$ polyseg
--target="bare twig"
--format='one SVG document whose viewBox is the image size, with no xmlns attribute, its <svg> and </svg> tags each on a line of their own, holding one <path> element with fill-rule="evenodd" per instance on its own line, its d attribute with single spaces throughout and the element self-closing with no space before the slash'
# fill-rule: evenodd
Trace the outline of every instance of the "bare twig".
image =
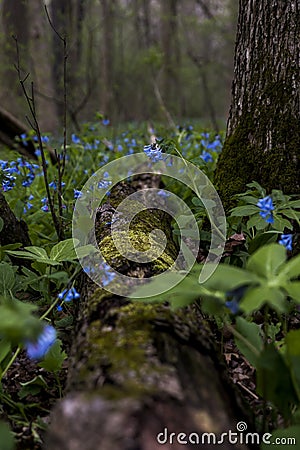
<svg viewBox="0 0 300 450">
<path fill-rule="evenodd" d="M 60 154 L 58 160 L 58 198 L 59 214 L 61 218 L 63 211 L 62 204 L 62 182 L 65 169 L 66 158 L 67 148 L 67 61 L 68 57 L 67 44 L 67 37 L 62 35 L 57 31 L 52 22 L 46 5 L 44 5 L 45 10 L 48 21 L 52 29 L 57 36 L 63 43 L 63 90 L 64 94 L 63 105 L 63 149 L 61 161 L 60 160 Z"/>
<path fill-rule="evenodd" d="M 12 36 L 15 41 L 16 47 L 17 62 L 15 66 L 18 76 L 19 81 L 30 111 L 31 117 L 32 118 L 26 117 L 30 125 L 35 132 L 37 137 L 39 146 L 41 153 L 43 174 L 47 197 L 50 210 L 55 229 L 59 239 L 62 239 L 62 231 L 61 220 L 57 216 L 55 212 L 54 206 L 54 202 L 51 196 L 48 180 L 47 166 L 41 135 L 41 133 L 37 117 L 35 104 L 34 93 L 34 85 L 32 81 L 31 86 L 31 96 L 29 96 L 25 83 L 29 76 L 28 72 L 23 78 L 22 76 L 20 62 L 20 57 L 18 41 L 17 36 Z"/>
</svg>

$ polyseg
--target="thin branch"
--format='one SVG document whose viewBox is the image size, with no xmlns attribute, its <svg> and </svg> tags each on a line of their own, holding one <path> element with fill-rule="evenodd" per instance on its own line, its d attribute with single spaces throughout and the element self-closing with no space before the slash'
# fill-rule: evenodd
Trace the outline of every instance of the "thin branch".
<svg viewBox="0 0 300 450">
<path fill-rule="evenodd" d="M 44 5 L 45 10 L 48 21 L 52 29 L 57 36 L 63 43 L 63 89 L 64 95 L 63 105 L 64 103 L 63 112 L 63 146 L 62 159 L 58 165 L 58 192 L 59 214 L 61 218 L 63 211 L 62 206 L 62 182 L 65 169 L 66 158 L 67 148 L 67 61 L 68 57 L 67 44 L 67 40 L 66 36 L 62 36 L 55 27 L 52 22 L 46 5 Z M 57 159 L 60 160 L 60 157 Z"/>
<path fill-rule="evenodd" d="M 17 63 L 15 66 L 17 71 L 18 77 L 21 87 L 29 108 L 32 118 L 26 118 L 30 124 L 32 119 L 32 127 L 36 134 L 38 139 L 38 142 L 41 153 L 43 174 L 47 197 L 50 210 L 55 229 L 59 239 L 63 238 L 62 237 L 62 231 L 61 222 L 56 215 L 54 207 L 54 203 L 51 195 L 48 181 L 48 177 L 47 166 L 39 125 L 37 118 L 35 106 L 34 95 L 34 86 L 31 82 L 31 98 L 28 94 L 25 84 L 29 74 L 27 74 L 25 78 L 22 78 L 20 63 L 20 57 L 18 41 L 17 37 L 13 36 L 16 46 Z"/>
</svg>

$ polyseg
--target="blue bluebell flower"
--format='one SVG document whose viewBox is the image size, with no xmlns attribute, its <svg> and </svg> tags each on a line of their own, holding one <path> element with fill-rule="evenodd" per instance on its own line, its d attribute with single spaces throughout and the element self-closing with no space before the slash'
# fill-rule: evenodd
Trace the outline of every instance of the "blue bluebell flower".
<svg viewBox="0 0 300 450">
<path fill-rule="evenodd" d="M 239 303 L 244 295 L 248 287 L 248 285 L 242 285 L 230 291 L 226 292 L 226 298 L 228 299 L 225 303 L 226 307 L 230 310 L 232 314 L 237 314 L 239 311 Z"/>
<path fill-rule="evenodd" d="M 82 193 L 80 190 L 74 189 L 74 199 L 76 199 L 81 198 L 83 194 Z"/>
<path fill-rule="evenodd" d="M 69 302 L 80 298 L 80 294 L 76 291 L 75 287 L 70 288 L 72 289 L 65 289 L 57 295 L 60 300 L 64 300 L 65 302 Z"/>
<path fill-rule="evenodd" d="M 287 250 L 292 251 L 292 245 L 293 235 L 291 234 L 282 234 L 280 240 L 278 242 L 279 244 L 284 246 Z"/>
<path fill-rule="evenodd" d="M 275 209 L 271 196 L 266 196 L 258 201 L 256 205 L 260 208 L 260 216 L 268 223 L 274 223 L 274 220 L 272 211 Z"/>
<path fill-rule="evenodd" d="M 80 138 L 75 134 L 72 134 L 71 137 L 73 143 L 76 144 L 80 144 L 81 142 Z"/>
<path fill-rule="evenodd" d="M 213 159 L 212 155 L 208 152 L 204 150 L 203 150 L 202 154 L 200 156 L 206 163 L 214 161 L 213 160 Z"/>
<path fill-rule="evenodd" d="M 112 183 L 111 181 L 107 180 L 100 180 L 102 181 L 98 182 L 98 188 L 101 189 L 105 189 L 109 187 Z"/>
<path fill-rule="evenodd" d="M 108 126 L 110 124 L 110 120 L 108 119 L 104 119 L 103 118 L 102 123 L 104 126 Z"/>
<path fill-rule="evenodd" d="M 144 151 L 146 154 L 151 160 L 154 163 L 160 160 L 165 160 L 167 156 L 162 153 L 162 150 L 157 143 L 152 143 L 154 144 L 151 144 L 144 146 Z"/>
<path fill-rule="evenodd" d="M 25 342 L 25 346 L 27 353 L 28 357 L 33 360 L 38 360 L 43 358 L 50 349 L 53 344 L 55 343 L 56 339 L 56 330 L 50 325 L 46 325 L 40 335 L 34 343 L 29 341 Z"/>
</svg>

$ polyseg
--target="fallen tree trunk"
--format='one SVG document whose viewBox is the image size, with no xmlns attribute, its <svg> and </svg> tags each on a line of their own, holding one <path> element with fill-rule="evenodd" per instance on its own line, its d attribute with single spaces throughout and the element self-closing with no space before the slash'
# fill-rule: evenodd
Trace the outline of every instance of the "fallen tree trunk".
<svg viewBox="0 0 300 450">
<path fill-rule="evenodd" d="M 0 142 L 9 148 L 17 151 L 22 155 L 28 158 L 36 160 L 38 159 L 35 153 L 35 146 L 33 140 L 29 139 L 25 142 L 21 140 L 17 142 L 15 137 L 19 137 L 23 134 L 28 135 L 29 130 L 27 126 L 6 110 L 0 106 Z M 46 147 L 48 152 L 49 152 L 52 163 L 57 163 L 57 158 L 55 152 L 51 147 L 47 145 Z"/>
<path fill-rule="evenodd" d="M 83 300 L 80 306 L 71 352 L 66 395 L 57 405 L 53 411 L 45 449 L 50 450 L 154 450 L 160 448 L 170 449 L 195 448 L 195 444 L 211 448 L 219 448 L 221 434 L 229 431 L 236 432 L 236 423 L 246 418 L 238 395 L 226 374 L 225 366 L 214 344 L 214 339 L 208 327 L 193 307 L 171 311 L 168 305 L 130 302 L 126 298 L 111 294 L 86 280 L 81 291 Z M 143 264 L 134 263 L 130 264 L 119 254 L 112 250 L 111 236 L 105 223 L 109 220 L 114 198 L 122 199 L 122 192 L 125 188 L 119 186 L 120 191 L 110 196 L 110 202 L 99 209 L 96 227 L 100 251 L 106 251 L 108 261 L 124 273 L 131 276 L 148 277 L 159 271 L 164 271 L 177 256 L 177 248 L 171 238 L 170 217 L 158 210 L 149 210 L 138 220 L 133 221 L 131 231 L 137 242 L 145 242 L 151 230 L 159 224 L 168 237 L 168 243 L 162 256 L 153 263 Z M 158 177 L 150 177 L 147 181 L 148 187 L 158 186 Z M 233 448 L 225 437 L 221 448 Z M 234 448 L 243 449 L 247 448 L 244 444 L 236 442 Z M 134 188 L 126 186 L 129 192 Z"/>
</svg>

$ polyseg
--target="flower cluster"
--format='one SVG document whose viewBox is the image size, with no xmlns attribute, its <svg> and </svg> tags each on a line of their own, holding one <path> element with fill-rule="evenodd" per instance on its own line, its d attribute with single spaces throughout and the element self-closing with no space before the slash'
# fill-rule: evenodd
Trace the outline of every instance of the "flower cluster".
<svg viewBox="0 0 300 450">
<path fill-rule="evenodd" d="M 271 224 L 274 223 L 273 210 L 275 209 L 273 203 L 271 196 L 267 196 L 258 200 L 257 205 L 260 209 L 260 215 L 266 222 Z"/>
<path fill-rule="evenodd" d="M 212 155 L 208 152 L 204 150 L 203 149 L 202 155 L 201 153 L 200 158 L 204 160 L 204 162 L 209 163 L 207 162 L 212 162 L 213 160 L 213 159 Z"/>
<path fill-rule="evenodd" d="M 56 340 L 56 330 L 50 325 L 46 325 L 41 333 L 35 342 L 29 341 L 25 342 L 25 347 L 29 358 L 34 360 L 38 360 L 43 358 L 49 350 Z"/>
<path fill-rule="evenodd" d="M 58 294 L 58 299 L 65 302 L 70 302 L 73 300 L 79 299 L 80 298 L 80 294 L 76 291 L 75 287 L 73 287 L 69 289 L 64 289 L 63 291 Z M 60 311 L 62 311 L 62 306 L 61 304 L 57 306 L 57 310 Z"/>
<path fill-rule="evenodd" d="M 292 245 L 293 235 L 291 234 L 282 234 L 280 240 L 279 239 L 278 243 L 284 246 L 287 250 L 292 251 Z"/>
<path fill-rule="evenodd" d="M 144 146 L 144 151 L 146 155 L 150 158 L 153 163 L 157 162 L 157 161 L 166 159 L 166 154 L 165 156 L 162 152 L 162 149 L 159 147 L 157 143 L 152 143 L 154 144 L 151 144 Z"/>
<path fill-rule="evenodd" d="M 22 186 L 29 187 L 32 183 L 35 178 L 35 171 L 40 167 L 36 164 L 32 164 L 27 161 L 25 161 L 21 158 L 18 158 L 17 161 L 11 161 L 11 162 L 0 160 L 0 167 L 3 173 L 2 188 L 4 192 L 11 190 L 15 185 L 16 179 L 16 175 L 21 175 L 23 178 L 22 182 Z"/>
</svg>

